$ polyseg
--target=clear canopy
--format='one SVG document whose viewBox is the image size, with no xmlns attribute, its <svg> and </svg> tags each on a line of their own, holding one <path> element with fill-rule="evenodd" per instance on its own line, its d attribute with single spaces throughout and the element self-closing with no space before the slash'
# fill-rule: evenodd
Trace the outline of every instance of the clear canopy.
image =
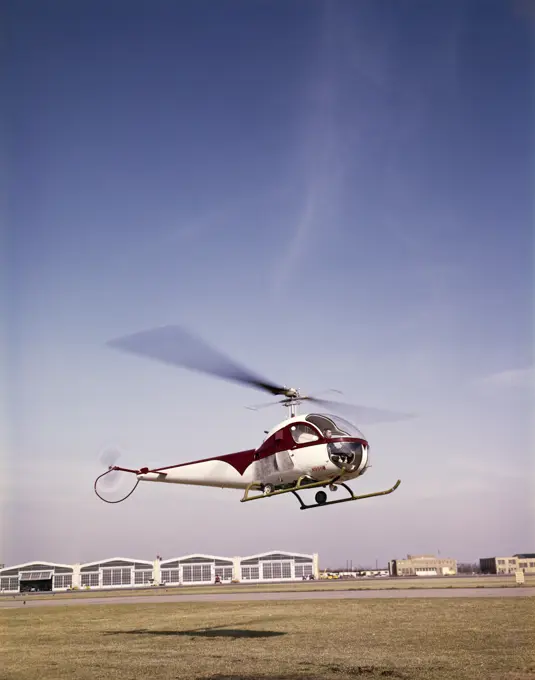
<svg viewBox="0 0 535 680">
<path fill-rule="evenodd" d="M 348 421 L 336 415 L 326 414 L 310 414 L 306 416 L 306 420 L 316 426 L 322 433 L 326 430 L 331 430 L 331 437 L 349 437 L 364 438 L 363 433 L 354 425 Z"/>
</svg>

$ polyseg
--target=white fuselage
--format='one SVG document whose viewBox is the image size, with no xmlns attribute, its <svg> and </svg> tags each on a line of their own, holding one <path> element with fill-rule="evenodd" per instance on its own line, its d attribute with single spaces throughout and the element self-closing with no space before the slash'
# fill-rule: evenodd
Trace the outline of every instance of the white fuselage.
<svg viewBox="0 0 535 680">
<path fill-rule="evenodd" d="M 222 488 L 244 489 L 253 482 L 276 485 L 296 482 L 301 476 L 306 475 L 318 480 L 328 480 L 342 473 L 342 470 L 329 459 L 326 443 L 314 445 L 282 451 L 254 461 L 241 473 L 229 462 L 217 458 L 168 468 L 159 471 L 137 474 L 138 480 Z M 362 459 L 358 467 L 350 472 L 345 472 L 339 481 L 346 481 L 362 475 L 368 464 L 368 448 L 364 446 Z"/>
</svg>

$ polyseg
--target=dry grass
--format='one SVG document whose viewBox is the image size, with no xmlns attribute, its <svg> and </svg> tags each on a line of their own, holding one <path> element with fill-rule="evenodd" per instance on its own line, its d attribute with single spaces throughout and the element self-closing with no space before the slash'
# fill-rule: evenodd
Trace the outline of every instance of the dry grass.
<svg viewBox="0 0 535 680">
<path fill-rule="evenodd" d="M 523 587 L 516 584 L 514 576 L 498 577 L 452 577 L 427 578 L 423 577 L 408 579 L 402 578 L 372 579 L 322 580 L 316 581 L 287 583 L 263 584 L 246 583 L 233 585 L 207 586 L 155 587 L 150 589 L 104 590 L 76 591 L 69 593 L 57 593 L 53 594 L 41 593 L 34 594 L 26 593 L 23 597 L 35 599 L 87 597 L 114 597 L 138 595 L 152 596 L 176 594 L 221 593 L 270 592 L 320 591 L 329 590 L 363 590 L 447 588 L 486 588 Z M 524 587 L 535 587 L 535 575 L 527 575 Z"/>
<path fill-rule="evenodd" d="M 0 646 L 2 654 L 0 677 L 4 680 L 175 680 L 277 680 L 375 680 L 389 678 L 405 680 L 535 680 L 534 634 L 535 599 L 528 597 L 485 599 L 331 600 L 318 602 L 192 603 L 165 604 L 152 601 L 142 605 L 103 605 L 87 607 L 20 608 L 0 611 Z"/>
</svg>

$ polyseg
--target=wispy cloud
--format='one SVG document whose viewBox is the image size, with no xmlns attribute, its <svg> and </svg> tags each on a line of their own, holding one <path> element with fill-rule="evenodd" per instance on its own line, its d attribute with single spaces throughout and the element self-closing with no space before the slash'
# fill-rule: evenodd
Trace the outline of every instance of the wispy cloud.
<svg viewBox="0 0 535 680">
<path fill-rule="evenodd" d="M 477 381 L 478 385 L 498 388 L 531 388 L 535 387 L 535 366 L 506 370 L 487 375 Z"/>
<path fill-rule="evenodd" d="M 299 156 L 302 175 L 297 182 L 305 188 L 295 220 L 291 226 L 291 235 L 282 256 L 274 267 L 273 288 L 275 295 L 283 290 L 288 280 L 308 253 L 308 243 L 319 231 L 323 231 L 332 224 L 332 206 L 336 204 L 338 193 L 341 189 L 343 166 L 343 149 L 335 109 L 341 78 L 335 63 L 336 36 L 339 32 L 333 11 L 328 6 L 324 20 L 323 43 L 319 51 L 320 59 L 309 86 L 305 89 L 303 123 L 304 137 Z"/>
</svg>

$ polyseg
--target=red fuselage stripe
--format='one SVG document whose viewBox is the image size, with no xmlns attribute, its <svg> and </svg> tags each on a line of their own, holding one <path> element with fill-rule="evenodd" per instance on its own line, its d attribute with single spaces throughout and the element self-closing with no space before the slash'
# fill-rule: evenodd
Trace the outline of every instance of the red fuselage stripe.
<svg viewBox="0 0 535 680">
<path fill-rule="evenodd" d="M 329 440 L 323 438 L 310 442 L 300 444 L 296 444 L 292 437 L 292 442 L 291 446 L 285 446 L 284 439 L 278 440 L 274 440 L 271 446 L 266 447 L 264 442 L 262 446 L 257 449 L 251 449 L 219 456 L 181 463 L 174 465 L 148 470 L 148 472 L 154 473 L 163 472 L 163 471 L 206 462 L 221 461 L 226 463 L 235 469 L 242 476 L 246 470 L 254 461 L 263 459 L 278 452 L 288 450 L 293 451 L 306 448 L 320 444 L 326 444 L 332 441 L 360 443 L 367 447 L 367 441 L 361 438 L 347 437 L 341 437 Z M 137 471 L 127 470 L 133 472 L 139 472 Z"/>
</svg>

